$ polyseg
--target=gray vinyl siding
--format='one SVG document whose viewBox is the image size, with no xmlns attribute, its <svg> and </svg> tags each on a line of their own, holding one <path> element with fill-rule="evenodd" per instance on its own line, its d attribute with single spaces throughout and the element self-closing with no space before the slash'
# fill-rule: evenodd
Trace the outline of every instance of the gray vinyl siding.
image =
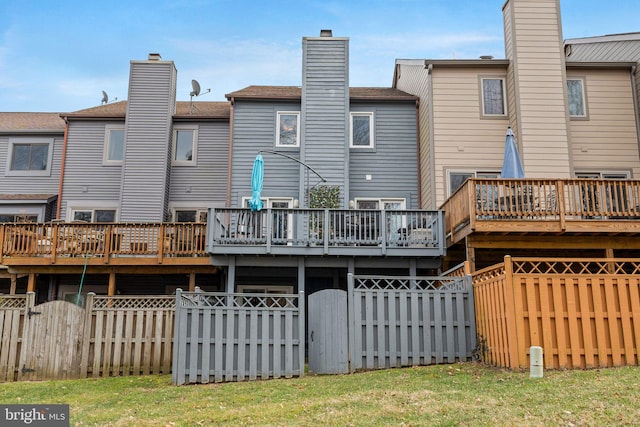
<svg viewBox="0 0 640 427">
<path fill-rule="evenodd" d="M 82 208 L 91 208 L 91 203 L 98 202 L 107 202 L 117 206 L 120 194 L 122 175 L 122 165 L 104 165 L 103 160 L 105 145 L 105 133 L 108 125 L 124 126 L 124 121 L 70 121 L 67 145 L 67 156 L 65 164 L 65 171 L 61 204 L 61 219 L 67 218 L 69 209 L 77 206 L 69 206 L 69 201 L 73 202 L 86 201 Z"/>
<path fill-rule="evenodd" d="M 173 62 L 141 61 L 132 61 L 131 66 L 125 135 L 125 148 L 122 179 L 120 222 L 152 221 L 157 222 L 164 220 L 167 207 L 170 141 L 172 129 L 172 117 L 175 112 L 175 86 L 176 72 Z"/>
<path fill-rule="evenodd" d="M 303 73 L 301 126 L 302 130 L 302 160 L 309 164 L 327 179 L 327 184 L 341 186 L 344 194 L 349 191 L 345 186 L 348 182 L 348 168 L 344 167 L 348 164 L 348 119 L 349 99 L 348 68 L 348 39 L 336 38 L 304 38 L 303 43 Z"/>
<path fill-rule="evenodd" d="M 31 135 L 23 133 L 13 135 L 7 134 L 0 135 L 0 172 L 3 176 L 0 180 L 0 193 L 7 194 L 57 194 L 59 183 L 63 144 L 64 139 L 62 134 L 48 134 L 40 133 Z M 53 149 L 52 162 L 49 176 L 7 176 L 6 171 L 9 152 L 8 154 L 9 141 L 13 138 L 19 138 L 24 141 L 28 141 L 30 136 L 36 139 L 48 139 L 53 141 L 52 148 Z"/>
<path fill-rule="evenodd" d="M 354 149 L 350 150 L 349 172 L 350 178 L 350 199 L 367 197 L 378 198 L 405 198 L 407 209 L 418 209 L 418 181 L 416 149 L 416 107 L 415 102 L 409 103 L 393 103 L 373 104 L 355 103 L 351 105 L 351 112 L 374 112 L 374 151 Z M 373 177 L 369 182 L 365 178 L 367 173 Z"/>
<path fill-rule="evenodd" d="M 172 166 L 171 171 L 171 187 L 170 198 L 171 202 L 205 201 L 209 204 L 215 204 L 223 207 L 226 201 L 227 189 L 229 138 L 229 122 L 208 122 L 199 124 L 197 133 L 198 137 L 196 157 L 197 166 Z M 187 193 L 187 186 L 191 191 Z"/>
<path fill-rule="evenodd" d="M 251 174 L 255 158 L 261 150 L 277 151 L 299 159 L 299 149 L 275 150 L 276 126 L 277 111 L 300 111 L 299 103 L 235 101 L 234 114 L 232 173 L 231 206 L 241 206 L 242 198 L 251 196 Z M 264 180 L 262 197 L 286 197 L 299 198 L 298 192 L 300 178 L 299 165 L 295 161 L 276 155 L 268 153 L 263 153 L 264 165 Z"/>
</svg>

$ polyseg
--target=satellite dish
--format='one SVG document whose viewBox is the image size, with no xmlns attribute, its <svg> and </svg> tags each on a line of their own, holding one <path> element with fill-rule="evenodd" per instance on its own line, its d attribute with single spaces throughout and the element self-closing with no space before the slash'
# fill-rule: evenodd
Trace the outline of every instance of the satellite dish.
<svg viewBox="0 0 640 427">
<path fill-rule="evenodd" d="M 107 104 L 109 99 L 107 93 L 104 90 L 102 91 L 103 97 L 101 101 L 101 104 Z"/>
<path fill-rule="evenodd" d="M 196 80 L 192 80 L 192 86 L 193 90 L 190 94 L 190 96 L 199 96 L 201 89 L 199 84 Z"/>
</svg>

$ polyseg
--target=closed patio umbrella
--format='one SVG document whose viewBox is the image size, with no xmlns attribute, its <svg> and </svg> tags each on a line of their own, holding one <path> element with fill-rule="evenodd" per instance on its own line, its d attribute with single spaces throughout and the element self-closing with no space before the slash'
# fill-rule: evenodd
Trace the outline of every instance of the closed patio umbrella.
<svg viewBox="0 0 640 427">
<path fill-rule="evenodd" d="M 524 178 L 524 172 L 520 157 L 515 142 L 515 138 L 510 126 L 507 130 L 504 153 L 504 159 L 501 174 L 501 178 Z"/>
<path fill-rule="evenodd" d="M 262 155 L 258 154 L 254 162 L 251 179 L 252 191 L 252 196 L 248 203 L 252 211 L 258 211 L 262 209 L 263 205 L 261 198 L 261 192 L 263 187 L 264 169 L 264 163 Z"/>
</svg>

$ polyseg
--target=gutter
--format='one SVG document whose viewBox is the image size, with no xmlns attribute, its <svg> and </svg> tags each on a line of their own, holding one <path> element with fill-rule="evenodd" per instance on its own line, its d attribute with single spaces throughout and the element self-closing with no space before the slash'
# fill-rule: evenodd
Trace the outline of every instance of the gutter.
<svg viewBox="0 0 640 427">
<path fill-rule="evenodd" d="M 232 97 L 229 99 L 230 103 L 229 131 L 228 167 L 227 180 L 227 197 L 226 206 L 231 208 L 231 187 L 232 165 L 232 155 L 233 137 L 234 115 L 234 110 L 235 98 Z"/>
<path fill-rule="evenodd" d="M 65 125 L 63 141 L 63 146 L 61 163 L 60 172 L 59 187 L 58 192 L 58 200 L 57 202 L 55 219 L 60 219 L 61 206 L 62 200 L 63 187 L 65 167 L 66 159 L 66 155 L 68 140 L 68 134 L 69 124 L 68 120 L 66 116 L 60 116 L 65 121 Z"/>
</svg>

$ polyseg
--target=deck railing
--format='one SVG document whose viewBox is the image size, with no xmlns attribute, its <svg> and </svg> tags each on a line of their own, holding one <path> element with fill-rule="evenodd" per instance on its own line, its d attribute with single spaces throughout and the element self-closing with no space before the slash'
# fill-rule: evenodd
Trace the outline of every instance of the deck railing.
<svg viewBox="0 0 640 427">
<path fill-rule="evenodd" d="M 442 211 L 404 210 L 354 210 L 332 209 L 264 209 L 255 213 L 248 209 L 236 208 L 218 208 L 210 210 L 209 250 L 224 252 L 227 247 L 242 247 L 259 246 L 266 247 L 283 246 L 295 248 L 306 247 L 322 247 L 329 248 L 350 246 L 365 247 L 400 248 L 435 248 L 444 250 L 443 215 Z"/>
<path fill-rule="evenodd" d="M 561 223 L 563 228 L 566 221 L 601 220 L 640 220 L 640 180 L 580 179 L 468 179 L 440 208 L 446 212 L 445 220 L 448 232 L 455 232 L 469 224 L 473 230 L 479 221 L 517 220 L 528 221 L 556 221 Z"/>
<path fill-rule="evenodd" d="M 7 223 L 0 225 L 0 258 L 19 257 L 47 257 L 55 259 L 59 257 L 85 257 L 156 256 L 160 258 L 186 256 L 205 256 L 206 223 Z"/>
</svg>

